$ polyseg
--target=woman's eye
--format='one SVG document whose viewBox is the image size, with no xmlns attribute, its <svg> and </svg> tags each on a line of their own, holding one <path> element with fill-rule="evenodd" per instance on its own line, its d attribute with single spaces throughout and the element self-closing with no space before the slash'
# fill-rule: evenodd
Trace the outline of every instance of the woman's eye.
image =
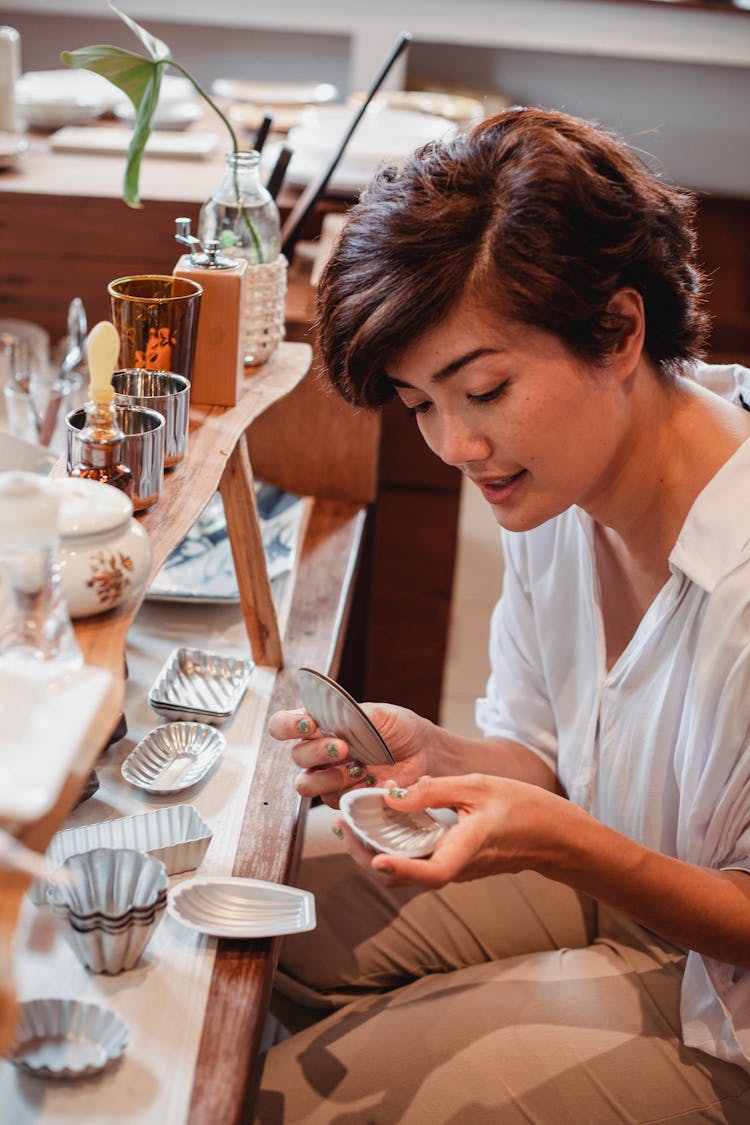
<svg viewBox="0 0 750 1125">
<path fill-rule="evenodd" d="M 481 404 L 479 405 L 493 402 L 500 398 L 504 393 L 507 387 L 507 379 L 489 391 L 479 394 L 468 394 L 467 397 L 472 403 Z"/>
<path fill-rule="evenodd" d="M 407 412 L 413 416 L 424 414 L 430 409 L 431 403 L 427 401 L 411 406 L 407 405 Z"/>
</svg>

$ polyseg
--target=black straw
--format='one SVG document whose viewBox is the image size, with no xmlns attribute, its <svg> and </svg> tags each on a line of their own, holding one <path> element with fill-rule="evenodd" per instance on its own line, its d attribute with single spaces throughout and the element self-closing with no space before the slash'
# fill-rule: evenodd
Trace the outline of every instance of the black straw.
<svg viewBox="0 0 750 1125">
<path fill-rule="evenodd" d="M 279 151 L 274 167 L 269 175 L 265 186 L 274 200 L 277 198 L 280 189 L 284 178 L 292 155 L 292 150 L 284 144 Z"/>
<path fill-rule="evenodd" d="M 273 114 L 266 111 L 256 136 L 253 147 L 259 153 L 261 153 L 271 128 L 273 121 Z"/>
<path fill-rule="evenodd" d="M 330 161 L 319 177 L 308 184 L 291 210 L 281 230 L 281 251 L 290 259 L 302 225 L 325 190 L 357 126 L 364 115 L 372 99 L 382 84 L 393 65 L 411 40 L 411 33 L 402 31 L 388 57 L 373 81 L 362 104 L 355 113 L 349 126 Z"/>
</svg>

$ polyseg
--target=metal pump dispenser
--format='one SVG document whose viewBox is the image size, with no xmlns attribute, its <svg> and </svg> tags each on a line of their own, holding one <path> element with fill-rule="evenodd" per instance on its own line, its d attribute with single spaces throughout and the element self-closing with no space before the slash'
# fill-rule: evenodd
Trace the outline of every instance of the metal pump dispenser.
<svg viewBox="0 0 750 1125">
<path fill-rule="evenodd" d="M 195 236 L 191 232 L 191 219 L 187 217 L 182 217 L 175 220 L 176 230 L 175 239 L 190 250 L 189 258 L 192 265 L 202 269 L 236 269 L 238 265 L 238 260 L 222 254 L 222 246 L 220 241 L 215 239 L 207 240 L 205 245 Z"/>
<path fill-rule="evenodd" d="M 182 217 L 176 219 L 175 239 L 189 250 L 177 262 L 172 274 L 197 282 L 202 288 L 190 397 L 192 402 L 224 406 L 236 405 L 244 375 L 244 351 L 242 339 L 242 312 L 245 300 L 252 297 L 246 293 L 248 264 L 246 260 L 223 254 L 221 242 L 216 238 L 202 242 L 191 233 L 191 219 Z"/>
</svg>

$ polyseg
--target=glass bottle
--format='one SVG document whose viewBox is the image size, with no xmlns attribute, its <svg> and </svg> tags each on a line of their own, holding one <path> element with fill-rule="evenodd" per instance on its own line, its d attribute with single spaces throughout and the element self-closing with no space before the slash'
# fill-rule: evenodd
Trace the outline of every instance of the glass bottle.
<svg viewBox="0 0 750 1125">
<path fill-rule="evenodd" d="M 278 209 L 272 197 L 260 181 L 259 152 L 251 151 L 230 152 L 226 156 L 224 176 L 221 183 L 200 211 L 198 237 L 203 246 L 211 240 L 218 240 L 223 250 L 229 255 L 244 258 L 251 264 L 265 264 L 274 262 L 280 252 L 280 222 Z"/>
<path fill-rule="evenodd" d="M 114 486 L 132 498 L 133 476 L 131 469 L 121 460 L 124 435 L 117 420 L 115 403 L 91 401 L 86 404 L 86 421 L 79 435 L 81 446 L 81 460 L 69 470 L 68 476 L 92 479 Z"/>
<path fill-rule="evenodd" d="M 83 661 L 73 630 L 63 590 L 60 571 L 57 500 L 41 479 L 33 474 L 13 471 L 0 474 L 0 668 L 7 669 L 20 665 L 54 672 L 81 666 Z"/>
</svg>

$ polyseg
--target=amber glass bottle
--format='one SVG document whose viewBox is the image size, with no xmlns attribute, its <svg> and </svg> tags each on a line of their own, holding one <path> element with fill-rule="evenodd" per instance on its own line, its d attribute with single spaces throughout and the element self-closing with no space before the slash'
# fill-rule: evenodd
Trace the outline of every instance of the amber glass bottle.
<svg viewBox="0 0 750 1125">
<path fill-rule="evenodd" d="M 106 403 L 92 401 L 86 404 L 86 422 L 80 433 L 79 439 L 82 448 L 80 461 L 71 468 L 68 476 L 92 479 L 114 486 L 132 497 L 133 481 L 132 471 L 122 460 L 122 450 L 124 435 L 117 421 L 114 401 Z"/>
</svg>

